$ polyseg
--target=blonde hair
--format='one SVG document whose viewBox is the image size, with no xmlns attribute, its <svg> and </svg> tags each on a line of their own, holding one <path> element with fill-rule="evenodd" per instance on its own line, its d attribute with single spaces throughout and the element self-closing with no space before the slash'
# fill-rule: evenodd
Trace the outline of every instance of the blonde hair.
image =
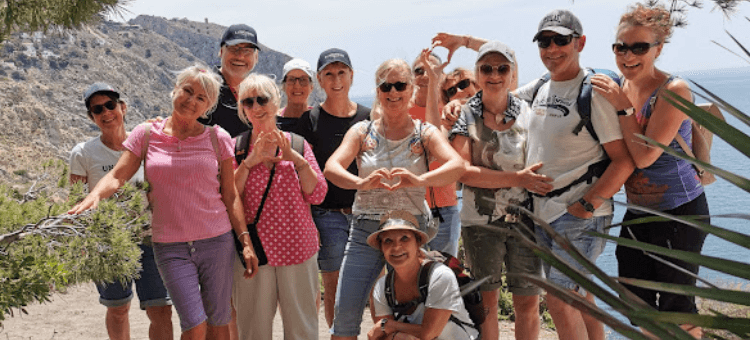
<svg viewBox="0 0 750 340">
<path fill-rule="evenodd" d="M 407 84 L 412 85 L 414 82 L 414 76 L 411 69 L 410 65 L 406 61 L 402 59 L 389 59 L 382 63 L 378 68 L 375 73 L 375 78 L 376 92 L 379 91 L 379 86 L 385 82 L 388 75 L 391 71 L 398 70 L 403 70 L 407 77 Z M 373 106 L 380 105 L 379 99 L 376 94 Z"/>
<path fill-rule="evenodd" d="M 672 29 L 674 25 L 674 21 L 671 17 L 670 12 L 661 5 L 650 7 L 638 3 L 629 7 L 629 11 L 622 15 L 619 23 L 617 29 L 618 34 L 623 29 L 627 27 L 636 27 L 640 26 L 648 28 L 655 34 L 657 41 L 663 43 L 667 43 L 672 34 Z"/>
<path fill-rule="evenodd" d="M 470 70 L 462 67 L 458 67 L 451 72 L 446 75 L 441 81 L 439 85 L 440 89 L 441 99 L 444 102 L 441 104 L 446 104 L 451 101 L 446 92 L 443 88 L 448 81 L 454 79 L 458 78 L 462 78 L 469 79 L 472 84 L 478 88 L 475 78 L 474 73 Z"/>
<path fill-rule="evenodd" d="M 273 80 L 267 76 L 259 74 L 250 74 L 240 83 L 238 91 L 238 116 L 248 127 L 250 124 L 240 100 L 246 99 L 245 95 L 248 91 L 255 90 L 257 93 L 270 99 L 269 103 L 272 103 L 278 109 L 280 105 L 280 94 L 279 89 Z"/>
<path fill-rule="evenodd" d="M 222 82 L 221 81 L 221 77 L 205 65 L 196 64 L 179 71 L 176 80 L 175 89 L 179 88 L 185 82 L 190 79 L 196 80 L 203 88 L 207 95 L 209 102 L 209 107 L 206 112 L 204 112 L 201 118 L 207 118 L 209 113 L 214 111 L 217 105 Z M 172 98 L 174 98 L 175 91 L 174 89 L 171 93 Z"/>
</svg>

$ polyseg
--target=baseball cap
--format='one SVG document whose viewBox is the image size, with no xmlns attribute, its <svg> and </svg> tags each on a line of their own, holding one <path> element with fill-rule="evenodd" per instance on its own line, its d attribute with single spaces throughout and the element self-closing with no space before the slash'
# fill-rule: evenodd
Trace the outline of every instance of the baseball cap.
<svg viewBox="0 0 750 340">
<path fill-rule="evenodd" d="M 99 93 L 103 92 L 110 93 L 115 96 L 115 98 L 119 99 L 120 95 L 118 91 L 112 86 L 106 83 L 100 82 L 96 82 L 88 87 L 85 91 L 83 97 L 84 102 L 87 109 L 89 108 L 89 103 L 92 96 Z"/>
<path fill-rule="evenodd" d="M 317 71 L 319 72 L 328 65 L 335 62 L 340 62 L 344 64 L 353 69 L 350 59 L 347 52 L 341 49 L 335 48 L 331 48 L 321 53 L 318 60 Z"/>
<path fill-rule="evenodd" d="M 221 40 L 220 47 L 225 45 L 232 46 L 242 43 L 249 43 L 256 47 L 259 51 L 260 49 L 257 40 L 257 35 L 255 30 L 251 27 L 244 24 L 236 24 L 228 27 L 224 33 Z"/>
<path fill-rule="evenodd" d="M 578 18 L 570 11 L 558 9 L 547 14 L 541 21 L 538 27 L 538 31 L 532 41 L 536 41 L 543 31 L 551 31 L 563 35 L 572 35 L 583 36 L 583 28 Z"/>
<path fill-rule="evenodd" d="M 397 210 L 395 211 L 390 211 L 382 216 L 378 230 L 369 235 L 367 239 L 367 244 L 376 249 L 380 249 L 380 242 L 377 237 L 383 232 L 395 230 L 408 230 L 420 235 L 420 246 L 426 244 L 431 238 L 426 231 L 422 228 L 414 215 L 404 210 Z M 432 235 L 433 238 L 436 235 Z"/>
<path fill-rule="evenodd" d="M 283 74 L 282 78 L 286 78 L 287 74 L 293 70 L 299 69 L 305 72 L 310 78 L 314 78 L 313 72 L 309 63 L 302 59 L 298 58 L 294 58 L 286 63 L 283 68 Z"/>
<path fill-rule="evenodd" d="M 496 41 L 491 41 L 484 44 L 480 47 L 476 61 L 479 62 L 486 54 L 491 53 L 499 53 L 505 57 L 511 64 L 516 64 L 514 51 L 504 44 L 500 42 Z"/>
</svg>

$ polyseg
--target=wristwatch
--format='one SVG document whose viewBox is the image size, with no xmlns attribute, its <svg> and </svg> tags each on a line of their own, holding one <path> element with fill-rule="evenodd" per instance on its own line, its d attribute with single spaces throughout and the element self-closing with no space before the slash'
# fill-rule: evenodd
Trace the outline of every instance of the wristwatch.
<svg viewBox="0 0 750 340">
<path fill-rule="evenodd" d="M 579 202 L 587 212 L 589 212 L 593 213 L 595 210 L 594 205 L 582 198 L 578 200 L 578 204 Z"/>
<path fill-rule="evenodd" d="M 623 110 L 617 111 L 617 115 L 620 116 L 630 116 L 634 114 L 635 110 L 633 107 L 631 107 Z"/>
<path fill-rule="evenodd" d="M 389 319 L 382 318 L 384 319 L 381 319 L 380 325 L 381 329 L 385 334 L 386 331 L 385 326 L 388 320 Z"/>
</svg>

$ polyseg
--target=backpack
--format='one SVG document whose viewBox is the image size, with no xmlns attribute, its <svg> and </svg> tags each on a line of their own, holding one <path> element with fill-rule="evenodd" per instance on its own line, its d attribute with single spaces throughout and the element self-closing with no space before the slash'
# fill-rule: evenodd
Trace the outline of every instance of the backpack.
<svg viewBox="0 0 750 340">
<path fill-rule="evenodd" d="M 427 257 L 432 259 L 421 265 L 418 275 L 418 284 L 420 296 L 414 300 L 399 304 L 396 304 L 395 293 L 393 289 L 394 271 L 389 271 L 385 280 L 385 294 L 388 305 L 394 312 L 394 317 L 397 321 L 401 316 L 412 312 L 420 304 L 424 303 L 427 297 L 431 274 L 436 266 L 445 265 L 451 269 L 455 276 L 461 291 L 463 302 L 473 324 L 464 322 L 451 315 L 449 320 L 455 323 L 462 328 L 471 327 L 479 331 L 480 325 L 484 322 L 486 315 L 483 306 L 481 294 L 478 289 L 479 283 L 467 275 L 464 267 L 458 259 L 448 253 L 435 251 L 431 251 L 427 253 Z"/>
<path fill-rule="evenodd" d="M 579 122 L 572 132 L 577 136 L 584 126 L 595 141 L 600 141 L 594 129 L 591 117 L 591 103 L 593 92 L 593 87 L 591 84 L 591 78 L 596 74 L 603 74 L 611 78 L 620 86 L 621 80 L 617 74 L 609 70 L 603 69 L 597 69 L 585 68 L 585 76 L 582 82 L 576 102 L 577 110 L 581 118 Z M 566 186 L 549 192 L 545 195 L 531 194 L 535 196 L 552 198 L 561 195 L 569 190 L 574 186 L 584 182 L 592 183 L 594 177 L 601 177 L 611 162 L 612 161 L 608 157 L 596 163 L 590 165 L 586 173 Z M 540 88 L 551 79 L 551 75 L 548 73 L 538 79 L 533 89 L 531 101 L 528 102 L 530 106 L 536 97 Z"/>
<path fill-rule="evenodd" d="M 238 164 L 241 164 L 242 162 L 247 156 L 253 128 L 252 129 L 252 125 L 248 130 L 235 137 L 235 159 Z M 291 136 L 291 148 L 304 157 L 304 138 L 296 133 L 289 132 Z"/>
</svg>

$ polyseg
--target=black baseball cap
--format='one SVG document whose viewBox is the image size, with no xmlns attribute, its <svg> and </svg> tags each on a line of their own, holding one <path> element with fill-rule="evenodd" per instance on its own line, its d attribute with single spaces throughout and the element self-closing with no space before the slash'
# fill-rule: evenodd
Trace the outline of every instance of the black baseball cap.
<svg viewBox="0 0 750 340">
<path fill-rule="evenodd" d="M 83 98 L 87 109 L 89 108 L 90 100 L 95 94 L 104 93 L 114 95 L 115 99 L 119 99 L 120 95 L 118 91 L 112 86 L 106 83 L 101 82 L 97 82 L 89 86 L 84 93 Z"/>
<path fill-rule="evenodd" d="M 249 43 L 259 50 L 260 50 L 257 40 L 257 34 L 255 30 L 251 27 L 247 25 L 243 24 L 236 24 L 228 27 L 224 33 L 221 40 L 220 47 L 225 45 L 232 46 L 242 43 Z"/>
<path fill-rule="evenodd" d="M 317 71 L 319 72 L 328 65 L 335 62 L 340 62 L 346 65 L 351 69 L 353 69 L 350 59 L 347 52 L 341 49 L 335 48 L 331 48 L 321 53 L 319 59 L 318 58 Z"/>
<path fill-rule="evenodd" d="M 547 14 L 541 21 L 538 27 L 538 31 L 535 35 L 532 41 L 537 41 L 542 32 L 547 31 L 551 31 L 563 35 L 574 35 L 579 37 L 583 35 L 583 30 L 582 25 L 578 18 L 571 12 L 567 10 L 558 9 Z"/>
</svg>

